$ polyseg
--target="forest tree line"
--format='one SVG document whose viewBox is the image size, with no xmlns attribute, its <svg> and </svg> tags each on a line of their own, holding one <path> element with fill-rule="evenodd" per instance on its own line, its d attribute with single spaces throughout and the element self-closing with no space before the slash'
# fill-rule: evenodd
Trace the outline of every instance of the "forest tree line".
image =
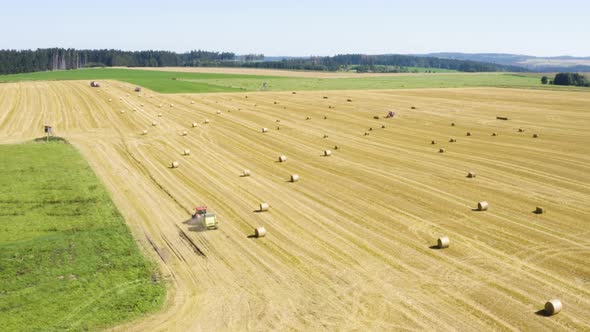
<svg viewBox="0 0 590 332">
<path fill-rule="evenodd" d="M 301 58 L 293 58 L 276 61 L 263 61 L 265 55 L 255 54 L 237 56 L 230 52 L 215 52 L 198 50 L 182 53 L 166 51 L 154 51 L 84 50 L 53 48 L 51 49 L 23 50 L 0 50 L 0 74 L 10 74 L 42 71 L 63 70 L 102 66 L 107 67 L 119 66 L 124 67 L 161 67 L 204 66 L 264 68 L 299 70 L 335 71 L 356 69 L 360 72 L 407 72 L 409 67 L 421 67 L 435 69 L 446 69 L 467 72 L 488 72 L 503 71 L 520 72 L 528 70 L 519 67 L 471 61 L 419 56 L 399 55 L 379 55 L 345 54 L 332 56 Z"/>
</svg>

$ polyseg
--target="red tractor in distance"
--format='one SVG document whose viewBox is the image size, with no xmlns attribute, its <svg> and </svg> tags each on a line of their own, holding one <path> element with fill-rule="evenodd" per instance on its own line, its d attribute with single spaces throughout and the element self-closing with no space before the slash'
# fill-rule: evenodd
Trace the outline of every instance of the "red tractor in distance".
<svg viewBox="0 0 590 332">
<path fill-rule="evenodd" d="M 207 207 L 205 206 L 197 206 L 193 215 L 192 214 L 192 218 L 202 223 L 205 228 L 211 230 L 218 229 L 218 224 L 215 213 L 208 213 L 207 211 Z"/>
</svg>

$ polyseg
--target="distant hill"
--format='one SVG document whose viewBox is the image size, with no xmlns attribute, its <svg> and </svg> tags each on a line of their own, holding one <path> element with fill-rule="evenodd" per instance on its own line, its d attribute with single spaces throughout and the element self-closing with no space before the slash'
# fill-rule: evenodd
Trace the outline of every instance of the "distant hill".
<svg viewBox="0 0 590 332">
<path fill-rule="evenodd" d="M 590 57 L 577 57 L 567 56 L 545 57 L 540 57 L 525 55 L 498 53 L 465 53 L 442 52 L 436 53 L 421 54 L 417 56 L 431 57 L 435 57 L 443 59 L 449 59 L 493 63 L 508 66 L 516 66 L 528 69 L 533 71 L 548 72 L 566 71 L 579 72 L 590 72 Z"/>
</svg>

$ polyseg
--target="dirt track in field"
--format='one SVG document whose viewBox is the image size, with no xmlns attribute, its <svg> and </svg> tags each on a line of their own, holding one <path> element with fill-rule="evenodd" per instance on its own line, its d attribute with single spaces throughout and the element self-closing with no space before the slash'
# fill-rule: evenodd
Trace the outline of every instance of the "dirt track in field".
<svg viewBox="0 0 590 332">
<path fill-rule="evenodd" d="M 86 82 L 33 82 L 0 85 L 0 143 L 23 141 L 41 136 L 41 127 L 46 121 L 80 150 L 109 190 L 141 246 L 157 261 L 171 286 L 167 308 L 155 315 L 120 326 L 118 330 L 352 330 L 590 330 L 590 133 L 590 93 L 495 89 L 464 89 L 179 95 L 159 95 L 152 92 L 134 93 L 130 84 L 106 81 L 100 89 L 89 88 Z M 220 229 L 198 233 L 188 220 L 195 205 L 206 205 L 219 216 Z M 551 318 L 536 314 L 551 297 L 563 300 L 563 312 Z M 452 247 L 442 250 L 431 249 L 439 236 L 450 236 Z M 265 226 L 269 235 L 260 239 L 249 238 L 256 226 Z M 489 211 L 472 211 L 481 199 L 490 202 Z M 270 212 L 254 212 L 263 200 L 271 204 Z M 302 177 L 296 184 L 287 181 L 294 172 Z M 246 167 L 253 173 L 249 178 L 238 176 Z M 531 213 L 539 205 L 548 211 L 540 215 Z M 280 153 L 289 157 L 286 163 L 276 162 Z M 394 119 L 382 118 L 390 110 L 397 112 Z M 333 156 L 322 157 L 323 149 L 332 149 Z M 181 162 L 178 169 L 168 168 L 173 160 Z M 193 152 L 189 157 L 180 155 L 185 147 Z M 468 170 L 477 172 L 477 178 L 466 178 Z M 509 116 L 509 121 L 496 120 L 497 115 Z"/>
</svg>

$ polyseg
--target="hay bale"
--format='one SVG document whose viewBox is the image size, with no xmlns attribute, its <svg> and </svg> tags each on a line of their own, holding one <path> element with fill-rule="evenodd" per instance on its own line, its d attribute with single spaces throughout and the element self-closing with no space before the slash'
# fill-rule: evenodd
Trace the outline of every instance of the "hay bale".
<svg viewBox="0 0 590 332">
<path fill-rule="evenodd" d="M 545 303 L 544 309 L 545 313 L 549 316 L 551 316 L 559 313 L 562 309 L 562 304 L 560 300 L 558 299 L 553 299 Z"/>
<path fill-rule="evenodd" d="M 439 153 L 444 153 L 446 150 L 444 148 L 440 148 L 439 151 Z"/>
<path fill-rule="evenodd" d="M 157 122 L 156 121 L 152 121 L 152 126 L 157 126 Z"/>
<path fill-rule="evenodd" d="M 415 106 L 411 106 L 411 109 L 416 109 L 416 107 Z"/>
<path fill-rule="evenodd" d="M 179 167 L 179 163 L 177 161 L 173 161 L 171 164 L 171 168 L 177 168 Z"/>
<path fill-rule="evenodd" d="M 369 134 L 370 133 L 366 132 L 365 131 L 364 136 L 369 136 Z"/>
<path fill-rule="evenodd" d="M 172 109 L 174 106 L 174 104 L 171 103 L 170 106 Z"/>
<path fill-rule="evenodd" d="M 452 138 L 448 141 L 452 143 L 457 141 L 456 140 L 455 138 L 454 138 Z"/>
<path fill-rule="evenodd" d="M 162 117 L 162 113 L 158 113 L 157 117 L 158 115 L 158 117 Z"/>
<path fill-rule="evenodd" d="M 382 130 L 383 129 L 386 128 L 386 125 L 382 124 L 384 125 L 381 125 Z"/>
<path fill-rule="evenodd" d="M 328 135 L 324 134 L 323 137 L 325 139 L 329 137 Z"/>
<path fill-rule="evenodd" d="M 476 173 L 472 171 L 470 171 L 469 173 L 468 171 L 467 177 L 470 178 L 474 178 L 476 177 Z"/>
<path fill-rule="evenodd" d="M 159 104 L 158 106 L 160 109 L 163 105 L 164 104 Z"/>
<path fill-rule="evenodd" d="M 323 96 L 323 99 L 328 99 L 328 97 L 327 96 Z"/>
<path fill-rule="evenodd" d="M 193 102 L 191 99 L 190 104 L 194 104 L 194 100 Z"/>
<path fill-rule="evenodd" d="M 324 116 L 324 119 L 327 119 L 327 116 Z"/>
<path fill-rule="evenodd" d="M 294 92 L 293 90 L 292 94 L 296 94 L 295 90 Z"/>
<path fill-rule="evenodd" d="M 279 103 L 276 101 L 273 102 L 275 105 Z"/>
<path fill-rule="evenodd" d="M 278 159 L 279 162 L 286 162 L 287 158 L 285 155 L 280 155 Z"/>
<path fill-rule="evenodd" d="M 122 114 L 125 113 L 125 110 L 120 110 L 121 115 Z"/>
<path fill-rule="evenodd" d="M 205 119 L 204 122 L 205 124 L 209 124 L 207 123 L 211 122 L 207 119 Z"/>
<path fill-rule="evenodd" d="M 280 127 L 278 126 L 277 125 L 276 130 L 280 130 Z"/>
<path fill-rule="evenodd" d="M 144 104 L 142 103 L 139 105 L 142 107 L 144 107 Z"/>
<path fill-rule="evenodd" d="M 281 122 L 280 119 L 278 119 L 274 122 L 280 123 Z"/>
<path fill-rule="evenodd" d="M 268 128 L 264 127 L 261 129 L 262 134 L 263 133 L 264 133 L 268 132 Z"/>
<path fill-rule="evenodd" d="M 298 174 L 292 174 L 290 177 L 290 182 L 295 182 L 299 181 L 300 178 Z"/>
<path fill-rule="evenodd" d="M 329 105 L 328 108 L 331 109 L 335 107 L 333 105 Z"/>
<path fill-rule="evenodd" d="M 503 120 L 508 120 L 508 117 L 504 116 L 497 116 L 496 119 Z"/>
<path fill-rule="evenodd" d="M 181 134 L 183 136 L 187 136 L 188 132 L 185 130 L 186 131 L 182 131 Z"/>
<path fill-rule="evenodd" d="M 339 148 L 338 144 L 337 146 L 336 144 L 334 147 L 335 150 L 338 150 Z"/>
<path fill-rule="evenodd" d="M 269 205 L 267 202 L 262 202 L 259 207 L 259 211 L 262 212 L 268 211 L 270 206 Z"/>
<path fill-rule="evenodd" d="M 352 102 L 352 99 L 347 99 L 347 102 Z"/>
<path fill-rule="evenodd" d="M 539 136 L 537 133 L 533 134 L 532 138 L 533 137 L 534 138 L 538 138 Z"/>
<path fill-rule="evenodd" d="M 493 132 L 492 135 L 493 136 L 498 136 L 498 133 L 497 132 Z"/>
<path fill-rule="evenodd" d="M 455 123 L 453 122 L 452 121 L 451 126 L 455 126 Z"/>
<path fill-rule="evenodd" d="M 377 115 L 373 116 L 374 119 L 379 119 L 381 118 Z"/>
<path fill-rule="evenodd" d="M 367 129 L 369 130 L 367 131 L 372 131 L 374 129 L 371 127 Z"/>
<path fill-rule="evenodd" d="M 440 249 L 448 248 L 450 244 L 450 242 L 449 238 L 445 236 L 446 237 L 442 237 L 437 240 L 437 247 Z"/>
<path fill-rule="evenodd" d="M 489 205 L 488 202 L 484 201 L 480 201 L 482 202 L 478 202 L 478 210 L 480 211 L 484 211 L 488 210 Z"/>
<path fill-rule="evenodd" d="M 110 102 L 112 102 L 112 99 L 110 98 L 107 100 Z"/>
<path fill-rule="evenodd" d="M 544 212 L 544 208 L 542 207 L 536 207 L 535 212 L 535 214 L 543 214 Z"/>
<path fill-rule="evenodd" d="M 142 135 L 147 135 L 148 131 L 147 130 L 143 130 L 142 133 Z"/>
<path fill-rule="evenodd" d="M 524 129 L 523 128 L 519 128 L 518 131 L 519 132 L 524 132 Z"/>
<path fill-rule="evenodd" d="M 265 228 L 263 227 L 257 227 L 259 228 L 255 228 L 255 236 L 256 238 L 260 238 L 265 236 L 267 232 Z"/>
<path fill-rule="evenodd" d="M 437 141 L 436 140 L 432 140 L 431 143 L 433 145 L 437 144 Z"/>
<path fill-rule="evenodd" d="M 190 155 L 191 151 L 190 153 L 190 149 L 185 149 L 184 148 L 183 155 L 187 156 Z"/>
<path fill-rule="evenodd" d="M 198 126 L 198 123 L 194 122 L 193 121 L 192 126 L 193 128 Z"/>
<path fill-rule="evenodd" d="M 251 174 L 250 170 L 248 169 L 244 169 L 241 176 L 244 177 L 249 177 Z"/>
<path fill-rule="evenodd" d="M 311 120 L 311 118 L 312 117 L 308 116 L 307 115 L 306 120 Z"/>
<path fill-rule="evenodd" d="M 218 115 L 223 113 L 219 110 L 215 112 L 217 113 L 215 114 L 219 114 Z"/>
<path fill-rule="evenodd" d="M 331 150 L 324 150 L 324 156 L 331 156 L 332 154 Z"/>
<path fill-rule="evenodd" d="M 466 135 L 467 136 L 471 136 L 472 135 L 471 132 L 467 132 Z"/>
</svg>

